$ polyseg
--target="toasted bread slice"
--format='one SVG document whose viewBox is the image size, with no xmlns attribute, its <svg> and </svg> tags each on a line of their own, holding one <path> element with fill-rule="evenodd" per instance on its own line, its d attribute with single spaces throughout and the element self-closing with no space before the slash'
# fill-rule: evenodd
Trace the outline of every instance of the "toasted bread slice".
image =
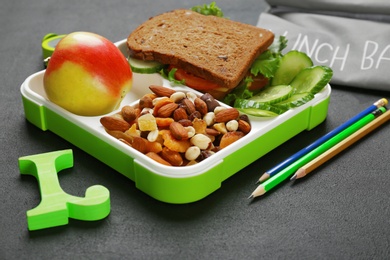
<svg viewBox="0 0 390 260">
<path fill-rule="evenodd" d="M 164 64 L 171 64 L 197 76 L 214 82 L 229 90 L 234 88 L 243 79 L 254 60 L 271 45 L 274 39 L 274 34 L 270 31 L 250 25 L 214 16 L 205 16 L 189 10 L 178 9 L 151 18 L 142 24 L 128 36 L 127 43 L 132 57 L 145 60 L 154 60 Z"/>
</svg>

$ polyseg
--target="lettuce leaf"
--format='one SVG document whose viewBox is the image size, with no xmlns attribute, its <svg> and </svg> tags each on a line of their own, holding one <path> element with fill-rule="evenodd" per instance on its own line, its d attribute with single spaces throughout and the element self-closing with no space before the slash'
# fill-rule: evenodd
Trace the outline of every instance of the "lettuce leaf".
<svg viewBox="0 0 390 260">
<path fill-rule="evenodd" d="M 248 88 L 248 83 L 254 80 L 250 77 L 246 77 L 237 87 L 233 89 L 234 90 L 224 97 L 223 102 L 228 105 L 233 106 L 234 103 L 236 99 L 242 98 L 243 99 L 247 99 L 251 98 L 254 94 L 254 92 L 250 91 Z"/>
<path fill-rule="evenodd" d="M 191 10 L 199 13 L 205 15 L 211 15 L 219 17 L 224 17 L 224 15 L 222 11 L 216 4 L 216 2 L 211 2 L 210 4 L 198 5 L 191 8 Z"/>
<path fill-rule="evenodd" d="M 256 77 L 257 75 L 261 74 L 267 78 L 271 79 L 274 75 L 279 65 L 281 57 L 283 56 L 282 51 L 287 45 L 287 39 L 283 36 L 281 36 L 273 42 L 272 45 L 255 60 L 250 69 L 251 74 Z M 224 98 L 223 102 L 229 105 L 233 105 L 235 99 L 247 99 L 251 97 L 256 94 L 248 89 L 248 83 L 254 80 L 250 77 L 246 77 L 243 82 Z"/>
<path fill-rule="evenodd" d="M 287 41 L 284 36 L 280 36 L 279 39 L 275 40 L 268 49 L 264 52 L 255 60 L 250 69 L 251 73 L 256 77 L 259 73 L 268 78 L 272 78 L 274 76 L 275 72 L 279 66 L 280 59 L 283 55 L 282 56 L 282 51 L 287 45 Z"/>
</svg>

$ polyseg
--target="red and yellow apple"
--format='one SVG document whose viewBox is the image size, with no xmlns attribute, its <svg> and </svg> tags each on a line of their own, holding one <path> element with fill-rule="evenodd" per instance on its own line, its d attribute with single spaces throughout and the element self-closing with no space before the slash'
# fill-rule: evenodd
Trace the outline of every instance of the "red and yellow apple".
<svg viewBox="0 0 390 260">
<path fill-rule="evenodd" d="M 99 35 L 88 32 L 75 32 L 67 35 L 57 44 L 48 64 L 47 68 L 44 74 L 44 89 L 47 96 L 50 101 L 75 114 L 85 116 L 96 116 L 108 113 L 118 108 L 122 100 L 131 88 L 133 77 L 131 69 L 125 57 L 115 45 L 107 39 Z"/>
</svg>

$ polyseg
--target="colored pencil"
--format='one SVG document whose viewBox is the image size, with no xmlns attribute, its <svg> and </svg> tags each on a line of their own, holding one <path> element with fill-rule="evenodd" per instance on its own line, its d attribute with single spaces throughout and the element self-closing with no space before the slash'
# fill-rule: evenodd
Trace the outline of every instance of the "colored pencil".
<svg viewBox="0 0 390 260">
<path fill-rule="evenodd" d="M 254 198 L 262 195 L 276 186 L 293 174 L 301 167 L 329 149 L 370 122 L 374 120 L 378 116 L 384 113 L 386 110 L 383 106 L 375 111 L 367 115 L 341 132 L 313 150 L 292 163 L 264 182 L 259 185 L 252 193 L 249 198 Z"/>
<path fill-rule="evenodd" d="M 328 140 L 336 135 L 368 114 L 372 112 L 380 107 L 386 106 L 388 102 L 387 99 L 383 98 L 374 103 L 374 104 L 370 106 L 347 121 L 312 143 L 291 156 L 279 164 L 272 168 L 266 171 L 259 179 L 256 183 L 263 182 L 281 170 L 311 151 Z"/>
<path fill-rule="evenodd" d="M 386 111 L 383 115 L 372 121 L 351 135 L 322 154 L 300 168 L 297 171 L 291 178 L 290 180 L 298 179 L 305 176 L 341 152 L 359 140 L 367 135 L 390 119 L 390 111 Z"/>
</svg>

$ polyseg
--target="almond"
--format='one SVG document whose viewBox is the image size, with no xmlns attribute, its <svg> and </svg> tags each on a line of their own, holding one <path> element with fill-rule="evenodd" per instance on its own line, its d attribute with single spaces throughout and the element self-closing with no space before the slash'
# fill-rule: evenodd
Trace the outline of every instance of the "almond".
<svg viewBox="0 0 390 260">
<path fill-rule="evenodd" d="M 238 120 L 238 130 L 242 131 L 244 134 L 248 134 L 251 130 L 251 125 L 246 121 L 242 119 Z"/>
<path fill-rule="evenodd" d="M 145 155 L 157 162 L 168 166 L 173 166 L 170 163 L 165 160 L 160 156 L 157 153 L 151 152 L 150 152 Z"/>
<path fill-rule="evenodd" d="M 124 140 L 128 143 L 131 144 L 133 141 L 133 136 L 128 135 L 121 131 L 115 130 L 110 130 L 106 129 L 106 132 L 110 135 L 118 139 L 120 139 Z"/>
<path fill-rule="evenodd" d="M 198 97 L 194 99 L 194 105 L 196 110 L 199 111 L 202 116 L 206 114 L 208 112 L 208 108 L 206 103 L 204 102 L 206 101 L 204 101 Z"/>
<path fill-rule="evenodd" d="M 155 85 L 151 85 L 150 84 L 149 89 L 158 96 L 161 97 L 170 97 L 172 94 L 176 92 L 175 90 L 161 86 Z"/>
<path fill-rule="evenodd" d="M 188 116 L 186 110 L 182 107 L 180 107 L 176 109 L 173 113 L 173 119 L 176 121 L 180 121 L 182 119 L 188 119 Z"/>
<path fill-rule="evenodd" d="M 157 116 L 160 117 L 167 118 L 165 117 L 170 117 L 174 111 L 178 108 L 178 104 L 174 103 L 168 103 L 161 107 L 157 112 Z"/>
<path fill-rule="evenodd" d="M 177 122 L 172 122 L 169 128 L 173 137 L 178 140 L 184 140 L 188 139 L 188 133 L 184 126 Z"/>
<path fill-rule="evenodd" d="M 217 130 L 212 128 L 206 128 L 205 131 L 206 134 L 210 136 L 217 136 L 221 133 Z"/>
<path fill-rule="evenodd" d="M 182 103 L 183 106 L 186 110 L 188 115 L 190 115 L 195 112 L 196 112 L 196 109 L 194 104 L 190 99 L 186 98 L 184 98 L 181 103 Z"/>
<path fill-rule="evenodd" d="M 144 154 L 147 152 L 147 148 L 148 144 L 146 143 L 149 142 L 145 139 L 141 137 L 138 137 L 134 136 L 132 141 L 131 146 L 138 151 Z"/>
<path fill-rule="evenodd" d="M 183 159 L 180 153 L 176 151 L 173 151 L 166 147 L 164 147 L 161 152 L 161 156 L 164 160 L 168 161 L 171 165 L 176 166 L 181 166 L 183 163 Z"/>
<path fill-rule="evenodd" d="M 122 118 L 118 116 L 105 116 L 100 119 L 100 123 L 107 129 L 110 130 L 116 130 L 124 132 L 125 131 L 130 128 L 130 124 L 127 122 Z"/>
<path fill-rule="evenodd" d="M 235 120 L 236 119 L 239 117 L 239 112 L 237 109 L 233 108 L 226 108 L 219 112 L 215 115 L 215 122 L 223 122 L 225 123 L 231 120 Z"/>
<path fill-rule="evenodd" d="M 187 119 L 182 119 L 177 122 L 179 123 L 183 126 L 185 127 L 192 126 L 193 124 L 191 120 Z"/>
<path fill-rule="evenodd" d="M 156 101 L 156 103 L 154 105 L 153 111 L 153 115 L 156 116 L 158 115 L 158 112 L 160 108 L 167 104 L 172 103 L 174 102 L 170 99 L 165 97 L 163 98 L 157 100 L 158 99 L 154 99 L 158 101 Z"/>
<path fill-rule="evenodd" d="M 131 145 L 127 140 L 120 138 L 118 140 L 124 143 L 129 146 L 131 146 Z"/>
</svg>

